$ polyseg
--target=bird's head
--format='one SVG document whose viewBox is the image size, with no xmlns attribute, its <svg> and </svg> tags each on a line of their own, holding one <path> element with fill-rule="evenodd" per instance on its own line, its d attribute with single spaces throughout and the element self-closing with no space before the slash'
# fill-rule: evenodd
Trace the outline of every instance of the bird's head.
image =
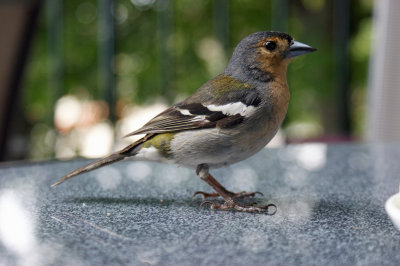
<svg viewBox="0 0 400 266">
<path fill-rule="evenodd" d="M 244 81 L 256 81 L 265 82 L 280 78 L 286 79 L 286 72 L 288 64 L 292 58 L 300 55 L 315 51 L 316 49 L 302 43 L 293 40 L 291 36 L 285 33 L 270 31 L 254 33 L 242 39 L 236 47 L 224 73 Z"/>
</svg>

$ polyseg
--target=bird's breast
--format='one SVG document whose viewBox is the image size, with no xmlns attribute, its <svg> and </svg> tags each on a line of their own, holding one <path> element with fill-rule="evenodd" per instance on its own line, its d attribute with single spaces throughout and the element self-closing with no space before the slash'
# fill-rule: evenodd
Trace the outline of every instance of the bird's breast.
<svg viewBox="0 0 400 266">
<path fill-rule="evenodd" d="M 276 123 L 279 128 L 284 119 L 286 115 L 288 108 L 290 98 L 290 94 L 288 86 L 286 80 L 282 82 L 271 82 L 267 96 L 268 102 L 271 106 L 270 108 L 272 124 Z"/>
<path fill-rule="evenodd" d="M 258 150 L 265 146 L 275 135 L 279 129 L 286 115 L 288 108 L 290 97 L 289 89 L 286 84 L 277 84 L 272 83 L 266 91 L 265 97 L 266 101 L 260 107 L 256 114 L 246 123 L 247 127 L 244 131 L 248 132 L 247 137 L 249 143 L 252 139 L 252 144 L 257 151 Z"/>
</svg>

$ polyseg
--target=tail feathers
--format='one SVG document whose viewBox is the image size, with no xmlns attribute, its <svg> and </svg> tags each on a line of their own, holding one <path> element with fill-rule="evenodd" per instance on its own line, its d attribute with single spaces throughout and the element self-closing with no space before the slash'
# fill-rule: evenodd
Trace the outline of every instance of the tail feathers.
<svg viewBox="0 0 400 266">
<path fill-rule="evenodd" d="M 106 157 L 93 162 L 79 168 L 73 171 L 59 179 L 56 183 L 52 184 L 51 187 L 53 187 L 77 175 L 94 170 L 98 168 L 121 160 L 128 156 L 127 154 L 115 153 L 112 154 Z"/>
<path fill-rule="evenodd" d="M 156 134 L 151 133 L 146 135 L 142 138 L 135 142 L 129 145 L 123 149 L 110 155 L 106 157 L 93 162 L 79 168 L 73 171 L 59 179 L 56 183 L 52 184 L 51 187 L 56 186 L 65 181 L 77 175 L 94 170 L 103 166 L 122 160 L 127 157 L 132 157 L 137 154 L 141 147 L 144 142 L 151 138 Z"/>
</svg>

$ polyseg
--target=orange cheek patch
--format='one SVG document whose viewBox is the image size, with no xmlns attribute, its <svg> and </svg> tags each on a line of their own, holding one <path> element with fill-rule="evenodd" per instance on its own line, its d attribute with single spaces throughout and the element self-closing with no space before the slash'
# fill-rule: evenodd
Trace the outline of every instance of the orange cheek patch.
<svg viewBox="0 0 400 266">
<path fill-rule="evenodd" d="M 279 63 L 277 59 L 273 55 L 269 54 L 265 54 L 262 56 L 257 58 L 257 60 L 263 71 L 272 74 L 276 71 L 276 67 Z"/>
<path fill-rule="evenodd" d="M 286 80 L 286 72 L 288 64 L 290 60 L 282 59 L 282 57 L 278 55 L 269 53 L 267 52 L 260 51 L 259 56 L 256 57 L 257 64 L 263 72 L 269 73 L 274 79 L 281 80 Z"/>
</svg>

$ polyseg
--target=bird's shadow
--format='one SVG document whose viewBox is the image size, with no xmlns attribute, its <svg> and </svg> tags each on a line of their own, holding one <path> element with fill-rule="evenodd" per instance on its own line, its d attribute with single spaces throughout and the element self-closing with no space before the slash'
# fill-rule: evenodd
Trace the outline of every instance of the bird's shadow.
<svg viewBox="0 0 400 266">
<path fill-rule="evenodd" d="M 156 206 L 162 208 L 168 207 L 179 208 L 183 207 L 191 209 L 211 210 L 210 209 L 207 204 L 202 206 L 203 201 L 201 197 L 187 198 L 182 199 L 168 198 L 161 199 L 159 198 L 126 198 L 104 197 L 80 197 L 69 200 L 70 203 L 81 204 L 92 204 L 115 205 L 143 206 Z M 261 198 L 253 198 L 251 199 L 243 200 L 238 200 L 238 202 L 243 203 L 248 203 L 252 202 L 256 204 L 265 205 L 265 199 Z M 206 201 L 211 202 L 216 202 L 223 203 L 223 199 L 219 198 L 213 198 L 209 200 L 207 198 Z M 270 205 L 274 208 L 272 212 L 268 212 L 265 214 L 273 215 L 276 211 L 276 207 L 274 204 Z"/>
<path fill-rule="evenodd" d="M 198 208 L 201 202 L 201 198 L 193 198 L 177 199 L 169 198 L 165 199 L 155 198 L 134 198 L 136 197 L 127 198 L 103 197 L 80 197 L 69 200 L 69 202 L 81 204 L 94 204 L 117 205 L 134 205 L 157 206 L 174 206 L 178 207 L 185 206 L 196 208 Z"/>
</svg>

